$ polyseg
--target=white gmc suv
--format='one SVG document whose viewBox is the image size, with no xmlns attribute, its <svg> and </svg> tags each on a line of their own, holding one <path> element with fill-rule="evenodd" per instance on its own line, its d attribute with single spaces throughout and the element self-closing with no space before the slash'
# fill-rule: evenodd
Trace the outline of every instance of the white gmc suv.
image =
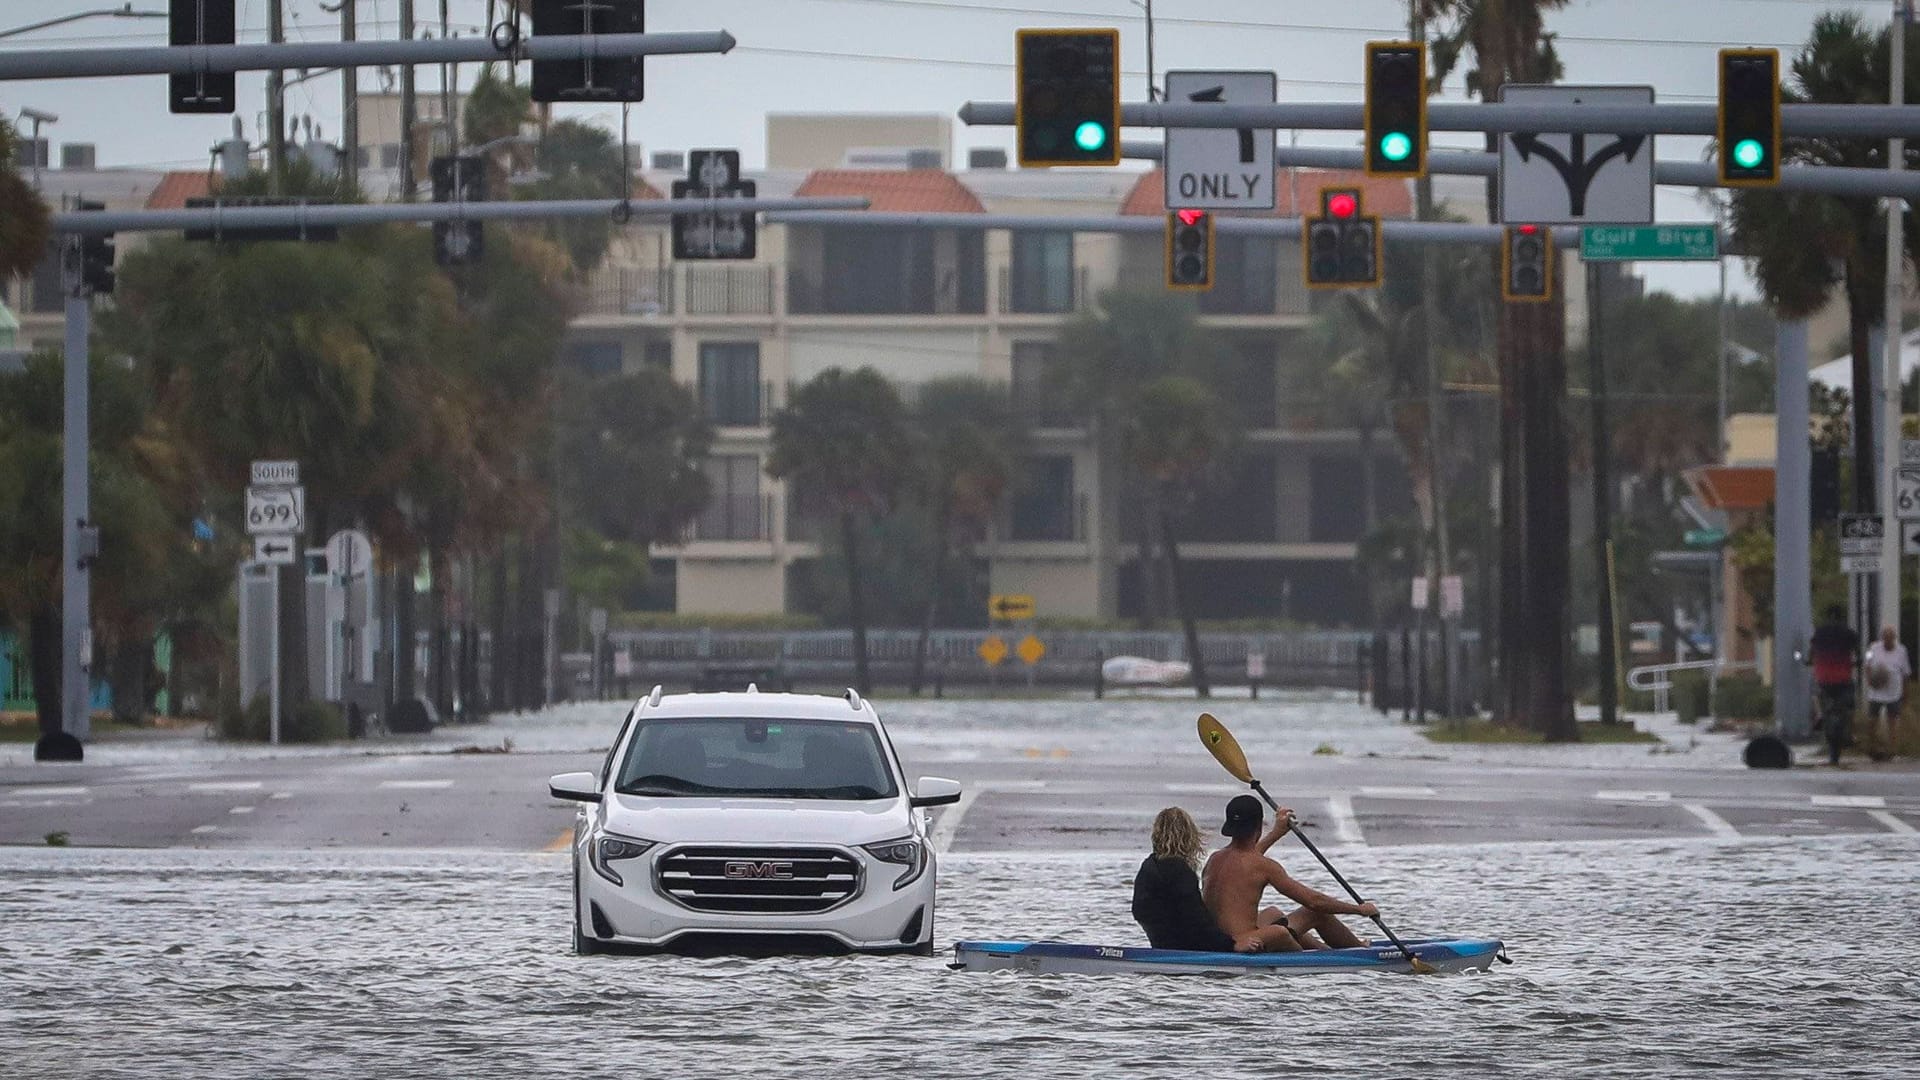
<svg viewBox="0 0 1920 1080">
<path fill-rule="evenodd" d="M 548 781 L 552 796 L 581 803 L 573 840 L 574 944 L 583 955 L 618 945 L 632 950 L 802 948 L 932 953 L 936 869 L 923 808 L 958 802 L 961 786 L 951 779 L 923 778 L 909 791 L 890 739 L 871 705 L 850 689 L 843 697 L 758 692 L 663 695 L 658 686 L 630 711 L 599 772 L 558 774 Z"/>
</svg>

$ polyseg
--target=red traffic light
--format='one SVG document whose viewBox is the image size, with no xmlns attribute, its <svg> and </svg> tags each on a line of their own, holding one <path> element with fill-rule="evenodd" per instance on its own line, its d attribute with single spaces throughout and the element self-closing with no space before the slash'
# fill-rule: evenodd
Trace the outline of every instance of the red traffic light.
<svg viewBox="0 0 1920 1080">
<path fill-rule="evenodd" d="M 1333 218 L 1344 219 L 1349 219 L 1355 216 L 1358 208 L 1358 201 L 1353 195 L 1345 193 L 1332 195 L 1328 200 L 1327 205 L 1328 212 Z"/>
<path fill-rule="evenodd" d="M 1205 217 L 1205 211 L 1194 209 L 1180 209 L 1175 212 L 1182 225 L 1192 226 L 1197 224 Z"/>
<path fill-rule="evenodd" d="M 1532 224 L 1522 224 L 1517 227 L 1518 233 L 1525 236 L 1530 236 L 1535 235 L 1539 230 L 1539 226 Z"/>
</svg>

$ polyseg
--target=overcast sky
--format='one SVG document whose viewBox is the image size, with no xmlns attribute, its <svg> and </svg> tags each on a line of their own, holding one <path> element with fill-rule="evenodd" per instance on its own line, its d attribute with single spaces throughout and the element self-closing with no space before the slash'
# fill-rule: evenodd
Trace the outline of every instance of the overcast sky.
<svg viewBox="0 0 1920 1080">
<path fill-rule="evenodd" d="M 1012 31 L 1022 26 L 1112 25 L 1121 28 L 1127 99 L 1144 99 L 1146 74 L 1145 19 L 1136 0 L 649 0 L 648 30 L 729 30 L 741 44 L 731 55 L 649 58 L 646 101 L 631 110 L 631 133 L 643 151 L 737 145 L 750 165 L 765 159 L 764 114 L 800 111 L 912 111 L 951 114 L 965 101 L 1012 99 Z M 1578 0 L 1550 16 L 1570 83 L 1651 84 L 1661 101 L 1713 101 L 1716 52 L 1722 45 L 1798 48 L 1818 12 L 1857 10 L 1878 24 L 1888 19 L 1893 0 Z M 1405 36 L 1406 0 L 1155 0 L 1157 69 L 1275 69 L 1282 101 L 1355 100 L 1361 93 L 1363 42 Z M 167 111 L 164 75 L 122 79 L 15 82 L 0 86 L 0 110 L 11 116 L 27 105 L 61 117 L 43 133 L 53 142 L 95 142 L 101 164 L 190 169 L 207 164 L 209 147 L 230 131 L 231 117 L 174 116 Z M 0 49 L 166 44 L 165 19 L 96 18 L 0 41 Z M 288 114 L 310 117 L 330 138 L 340 130 L 341 79 L 327 74 L 289 89 Z M 0 31 L 47 18 L 117 5 L 100 0 L 0 0 Z M 340 21 L 316 0 L 284 0 L 289 41 L 338 40 Z M 1710 266 L 1646 268 L 1655 285 L 1687 293 L 1713 292 L 1718 275 Z M 361 38 L 396 38 L 399 0 L 357 0 Z M 1711 220 L 1711 210 L 1691 191 L 1662 188 L 1655 209 L 1662 221 Z M 508 0 L 444 0 L 454 34 L 480 34 L 490 6 L 504 10 Z M 257 138 L 264 111 L 264 77 L 240 76 L 241 116 L 249 138 Z M 241 40 L 265 40 L 268 0 L 239 0 Z M 959 128 L 955 147 L 1011 146 L 1011 128 Z M 1703 141 L 1667 136 L 1658 143 L 1661 159 L 1698 160 Z M 437 35 L 442 0 L 416 0 L 416 21 Z M 1302 145 L 1356 145 L 1353 133 L 1302 132 Z M 618 106 L 595 106 L 574 113 L 618 132 Z M 1441 134 L 1435 144 L 1478 147 L 1475 137 Z M 167 0 L 133 0 L 134 10 L 164 11 Z M 362 88 L 380 89 L 380 72 L 363 68 Z M 420 86 L 437 88 L 436 69 L 421 69 Z M 1446 97 L 1460 98 L 1457 74 Z"/>
</svg>

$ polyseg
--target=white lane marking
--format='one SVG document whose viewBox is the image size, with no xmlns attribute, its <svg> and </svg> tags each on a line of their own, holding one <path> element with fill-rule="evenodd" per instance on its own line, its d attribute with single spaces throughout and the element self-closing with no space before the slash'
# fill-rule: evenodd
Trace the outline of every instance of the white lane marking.
<svg viewBox="0 0 1920 1080">
<path fill-rule="evenodd" d="M 997 792 L 1039 791 L 1050 788 L 1048 782 L 1043 780 L 1003 780 L 999 781 L 986 781 L 973 786 L 970 790 L 989 790 Z M 1102 790 L 1096 788 L 1089 791 Z"/>
<path fill-rule="evenodd" d="M 269 798 L 273 800 L 285 800 L 291 798 L 291 793 L 286 791 L 278 791 L 271 794 Z"/>
<path fill-rule="evenodd" d="M 947 852 L 957 832 L 960 823 L 984 789 L 984 785 L 977 785 L 964 790 L 958 802 L 943 811 L 934 826 L 929 842 L 936 854 L 943 854 Z"/>
<path fill-rule="evenodd" d="M 1878 796 L 1841 795 L 1811 795 L 1811 804 L 1815 806 L 1851 808 L 1885 808 L 1885 798 Z"/>
<path fill-rule="evenodd" d="M 250 814 L 254 812 L 256 807 L 249 805 L 231 807 L 228 814 L 237 816 Z"/>
<path fill-rule="evenodd" d="M 187 785 L 190 792 L 202 793 L 230 792 L 258 790 L 264 786 L 262 781 L 246 781 L 200 782 Z"/>
<path fill-rule="evenodd" d="M 26 785 L 8 789 L 8 794 L 18 797 L 68 797 L 85 796 L 90 790 L 85 786 L 46 786 Z"/>
<path fill-rule="evenodd" d="M 1218 794 L 1226 790 L 1231 790 L 1234 786 L 1224 782 L 1208 784 L 1204 783 L 1175 783 L 1165 783 L 1162 789 L 1169 793 L 1182 794 Z"/>
<path fill-rule="evenodd" d="M 394 780 L 382 781 L 378 786 L 383 789 L 414 790 L 433 790 L 450 788 L 455 782 L 451 779 L 423 779 L 419 780 Z"/>
<path fill-rule="evenodd" d="M 1432 787 L 1372 787 L 1364 786 L 1359 790 L 1363 796 L 1375 798 L 1406 798 L 1421 799 L 1434 797 L 1438 794 Z"/>
<path fill-rule="evenodd" d="M 1366 842 L 1359 826 L 1350 796 L 1336 795 L 1328 798 L 1329 811 L 1333 821 L 1333 829 L 1336 839 L 1343 843 L 1364 846 Z"/>
<path fill-rule="evenodd" d="M 206 834 L 211 833 L 217 830 L 218 826 L 211 824 L 207 824 L 194 827 L 191 831 L 194 834 Z"/>
<path fill-rule="evenodd" d="M 1679 805 L 1700 820 L 1714 836 L 1730 838 L 1738 838 L 1742 835 L 1728 821 L 1711 809 L 1697 802 L 1683 802 Z"/>
<path fill-rule="evenodd" d="M 1890 832 L 1910 835 L 1920 833 L 1920 830 L 1887 810 L 1871 810 L 1868 815 L 1883 824 Z"/>
<path fill-rule="evenodd" d="M 1594 798 L 1601 801 L 1626 802 L 1664 803 L 1671 801 L 1671 793 L 1664 791 L 1647 791 L 1603 790 L 1595 793 Z"/>
</svg>

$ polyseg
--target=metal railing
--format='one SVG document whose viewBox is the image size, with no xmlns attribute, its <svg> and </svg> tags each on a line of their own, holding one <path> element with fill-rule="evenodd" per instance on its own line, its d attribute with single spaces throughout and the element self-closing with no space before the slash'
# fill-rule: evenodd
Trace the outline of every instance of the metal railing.
<svg viewBox="0 0 1920 1080">
<path fill-rule="evenodd" d="M 1756 670 L 1755 662 L 1723 662 L 1717 659 L 1709 659 L 1637 667 L 1629 669 L 1627 673 L 1627 684 L 1630 689 L 1654 694 L 1654 712 L 1670 712 L 1669 695 L 1673 685 L 1671 677 L 1673 673 L 1687 671 L 1710 671 L 1709 679 L 1716 681 L 1721 673 Z"/>
<path fill-rule="evenodd" d="M 689 539 L 708 541 L 765 541 L 771 539 L 773 502 L 771 494 L 735 494 L 715 496 L 695 520 L 689 534 Z"/>
<path fill-rule="evenodd" d="M 1064 314 L 1079 311 L 1088 307 L 1092 299 L 1089 287 L 1088 267 L 1078 267 L 1066 278 L 1066 295 L 1064 303 L 1056 302 L 1045 294 L 1050 290 L 1043 288 L 1015 289 L 1011 266 L 998 267 L 998 310 L 1000 314 Z"/>
<path fill-rule="evenodd" d="M 581 310 L 586 314 L 661 315 L 672 314 L 674 307 L 674 279 L 671 269 L 627 266 L 605 266 L 593 272 L 581 290 Z"/>
<path fill-rule="evenodd" d="M 766 265 L 727 265 L 717 266 L 687 265 L 684 269 L 685 278 L 683 282 L 684 312 L 689 315 L 771 315 L 775 310 L 775 294 L 774 266 Z"/>
</svg>

